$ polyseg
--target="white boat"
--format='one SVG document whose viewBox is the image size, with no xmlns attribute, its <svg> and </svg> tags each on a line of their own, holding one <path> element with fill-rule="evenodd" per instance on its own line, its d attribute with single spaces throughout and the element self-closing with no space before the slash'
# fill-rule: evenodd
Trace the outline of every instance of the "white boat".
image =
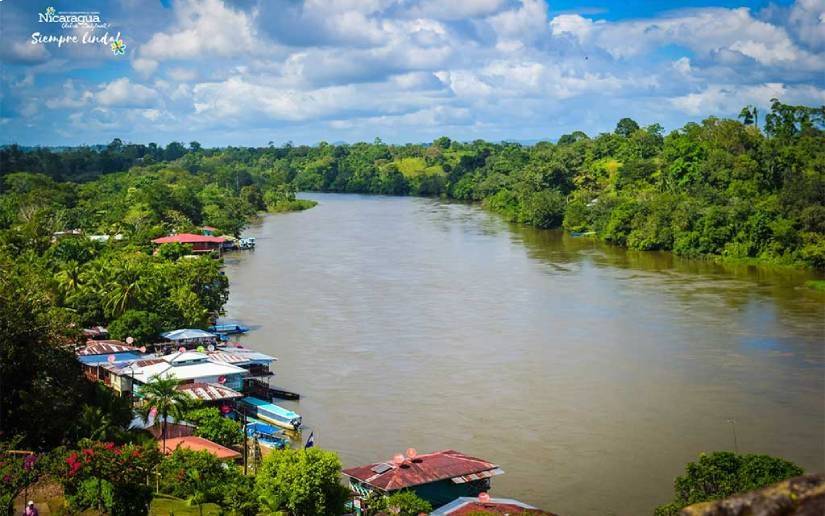
<svg viewBox="0 0 825 516">
<path fill-rule="evenodd" d="M 291 430 L 295 430 L 299 429 L 302 423 L 302 418 L 299 414 L 269 402 L 248 396 L 240 400 L 248 414 L 265 422 L 284 428 Z"/>
</svg>

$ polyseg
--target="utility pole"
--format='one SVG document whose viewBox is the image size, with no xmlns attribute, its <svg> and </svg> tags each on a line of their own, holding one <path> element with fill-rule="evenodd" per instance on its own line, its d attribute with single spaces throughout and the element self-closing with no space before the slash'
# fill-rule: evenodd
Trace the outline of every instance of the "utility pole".
<svg viewBox="0 0 825 516">
<path fill-rule="evenodd" d="M 240 404 L 242 417 L 243 443 L 243 457 L 244 475 L 248 475 L 248 462 L 247 439 L 247 419 L 246 408 Z"/>
<path fill-rule="evenodd" d="M 734 446 L 734 450 L 737 454 L 738 452 L 738 447 L 736 431 L 735 426 L 736 422 L 735 418 L 731 417 L 726 421 L 731 424 Z"/>
</svg>

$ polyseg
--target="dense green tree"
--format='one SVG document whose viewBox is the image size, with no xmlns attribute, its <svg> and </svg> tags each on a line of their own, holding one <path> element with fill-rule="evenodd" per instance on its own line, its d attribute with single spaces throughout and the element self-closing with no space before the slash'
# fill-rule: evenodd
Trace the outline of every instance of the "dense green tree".
<svg viewBox="0 0 825 516">
<path fill-rule="evenodd" d="M 617 124 L 615 131 L 616 134 L 621 136 L 628 137 L 640 129 L 640 127 L 637 122 L 636 122 L 630 118 L 622 118 Z"/>
<path fill-rule="evenodd" d="M 222 416 L 219 410 L 211 407 L 199 408 L 187 412 L 184 417 L 185 420 L 196 425 L 195 435 L 202 437 L 227 447 L 237 446 L 242 443 L 243 435 L 241 424 L 229 418 Z"/>
<path fill-rule="evenodd" d="M 725 498 L 735 494 L 758 489 L 789 478 L 803 474 L 803 470 L 794 464 L 783 459 L 762 455 L 746 454 L 742 455 L 731 452 L 714 452 L 707 454 L 701 454 L 698 461 L 689 463 L 686 467 L 685 474 L 676 478 L 674 485 L 675 496 L 672 502 L 658 507 L 654 513 L 658 516 L 677 515 L 681 508 L 696 503 Z"/>
<path fill-rule="evenodd" d="M 160 334 L 164 328 L 164 323 L 160 316 L 154 313 L 140 310 L 126 310 L 121 316 L 110 323 L 108 327 L 109 333 L 112 338 L 125 341 L 128 337 L 132 337 L 137 344 L 150 344 L 158 340 Z"/>
<path fill-rule="evenodd" d="M 311 448 L 304 450 L 289 449 L 274 451 L 264 458 L 261 468 L 256 477 L 256 488 L 262 503 L 272 511 L 284 510 L 294 514 L 343 514 L 348 492 L 339 482 L 341 463 L 335 453 L 317 448 Z"/>
<path fill-rule="evenodd" d="M 60 444 L 67 429 L 67 422 L 76 420 L 89 387 L 76 364 L 74 354 L 61 343 L 71 342 L 72 335 L 66 335 L 72 320 L 66 313 L 51 306 L 47 295 L 40 287 L 42 280 L 0 256 L 0 346 L 0 430 L 4 439 L 19 435 L 23 437 L 22 445 L 32 449 L 45 449 Z"/>
</svg>

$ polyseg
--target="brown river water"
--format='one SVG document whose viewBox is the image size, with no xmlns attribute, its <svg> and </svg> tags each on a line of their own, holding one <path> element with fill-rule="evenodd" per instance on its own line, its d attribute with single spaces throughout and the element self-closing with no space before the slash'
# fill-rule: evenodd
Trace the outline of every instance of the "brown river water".
<svg viewBox="0 0 825 516">
<path fill-rule="evenodd" d="M 282 404 L 301 413 L 318 446 L 338 452 L 345 467 L 386 460 L 410 447 L 425 452 L 451 448 L 495 462 L 506 472 L 493 480 L 491 495 L 514 498 L 563 515 L 644 515 L 671 498 L 673 478 L 701 452 L 734 448 L 734 427 L 738 451 L 784 456 L 810 471 L 825 471 L 825 296 L 802 285 L 814 276 L 803 272 L 744 266 L 725 266 L 677 258 L 668 253 L 639 253 L 564 234 L 511 225 L 477 207 L 419 198 L 323 194 L 305 194 L 321 203 L 306 212 L 270 215 L 246 232 L 257 237 L 257 250 L 227 255 L 226 266 L 231 292 L 226 317 L 252 326 L 242 344 L 279 357 L 274 385 L 301 393 L 301 402 Z"/>
</svg>

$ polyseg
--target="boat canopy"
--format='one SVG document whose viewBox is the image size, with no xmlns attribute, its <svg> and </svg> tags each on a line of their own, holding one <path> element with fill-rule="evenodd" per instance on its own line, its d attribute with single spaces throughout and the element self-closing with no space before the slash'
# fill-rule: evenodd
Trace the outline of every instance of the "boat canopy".
<svg viewBox="0 0 825 516">
<path fill-rule="evenodd" d="M 241 401 L 246 404 L 254 407 L 258 410 L 265 413 L 268 412 L 286 420 L 291 420 L 296 418 L 300 418 L 300 415 L 294 412 L 269 402 L 252 397 L 244 397 Z"/>
<path fill-rule="evenodd" d="M 177 341 L 181 340 L 204 339 L 216 339 L 218 335 L 199 329 L 178 329 L 160 334 L 162 337 L 168 340 Z"/>
</svg>

